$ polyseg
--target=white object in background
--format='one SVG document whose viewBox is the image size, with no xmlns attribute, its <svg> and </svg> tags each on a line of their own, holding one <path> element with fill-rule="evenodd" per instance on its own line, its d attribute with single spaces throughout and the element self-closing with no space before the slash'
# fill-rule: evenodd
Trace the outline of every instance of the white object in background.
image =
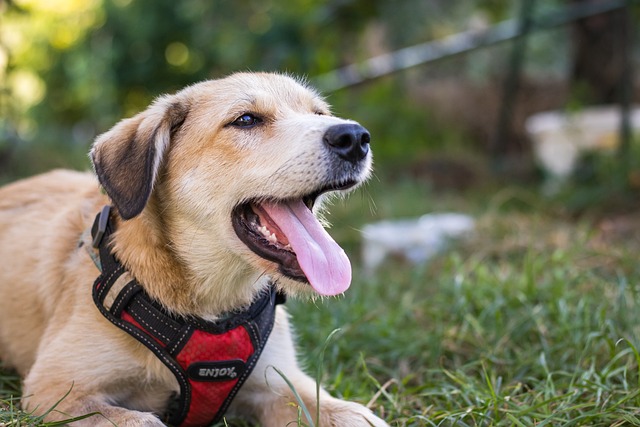
<svg viewBox="0 0 640 427">
<path fill-rule="evenodd" d="M 586 108 L 574 113 L 570 113 L 562 111 L 551 111 L 539 113 L 531 116 L 526 120 L 525 127 L 533 142 L 533 151 L 536 158 L 544 170 L 554 178 L 563 180 L 568 177 L 574 169 L 581 153 L 589 151 L 613 151 L 619 144 L 618 138 L 621 120 L 620 107 L 616 105 Z M 640 132 L 640 107 L 636 106 L 630 110 L 630 119 L 631 127 L 634 132 Z"/>
<path fill-rule="evenodd" d="M 387 258 L 391 256 L 399 257 L 415 264 L 423 263 L 444 250 L 452 239 L 459 238 L 472 232 L 476 226 L 473 218 L 467 215 L 456 213 L 440 213 L 438 214 L 426 214 L 416 219 L 394 220 L 388 220 L 365 225 L 361 232 L 363 238 L 362 255 L 365 273 L 371 274 Z"/>
</svg>

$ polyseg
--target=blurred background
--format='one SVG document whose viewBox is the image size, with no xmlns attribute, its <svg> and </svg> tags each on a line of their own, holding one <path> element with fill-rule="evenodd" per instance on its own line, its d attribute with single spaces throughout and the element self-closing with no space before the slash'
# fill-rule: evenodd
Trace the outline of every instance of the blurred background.
<svg viewBox="0 0 640 427">
<path fill-rule="evenodd" d="M 57 166 L 89 167 L 85 153 L 95 136 L 111 127 L 116 121 L 144 109 L 154 97 L 204 79 L 219 77 L 238 70 L 272 70 L 304 75 L 327 95 L 337 114 L 356 118 L 372 131 L 378 169 L 385 179 L 415 178 L 431 184 L 434 188 L 463 190 L 492 178 L 530 183 L 543 177 L 533 152 L 531 135 L 526 132 L 525 119 L 538 112 L 552 110 L 575 112 L 593 105 L 631 103 L 640 96 L 632 67 L 639 57 L 636 2 L 608 0 L 487 0 L 465 1 L 431 0 L 330 0 L 251 1 L 149 0 L 1 0 L 0 5 L 0 178 L 1 182 Z M 636 161 L 623 168 L 632 185 L 640 185 Z M 582 178 L 598 179 L 596 170 L 588 170 Z M 631 158 L 624 154 L 618 163 Z"/>
</svg>

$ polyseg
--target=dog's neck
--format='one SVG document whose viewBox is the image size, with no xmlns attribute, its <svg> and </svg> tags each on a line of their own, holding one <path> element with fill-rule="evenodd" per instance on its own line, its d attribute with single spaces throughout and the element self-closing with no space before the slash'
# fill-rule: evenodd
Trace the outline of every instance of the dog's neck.
<svg viewBox="0 0 640 427">
<path fill-rule="evenodd" d="M 160 216 L 151 207 L 145 209 L 139 216 L 125 221 L 115 215 L 116 229 L 113 238 L 113 251 L 118 258 L 145 289 L 148 295 L 160 303 L 169 311 L 179 315 L 195 315 L 208 320 L 214 320 L 220 315 L 246 306 L 251 303 L 258 290 L 262 288 L 257 281 L 264 282 L 265 288 L 269 282 L 267 277 L 261 278 L 249 268 L 240 269 L 228 263 L 216 263 L 215 259 L 209 259 L 210 265 L 219 265 L 218 271 L 197 271 L 190 259 L 193 254 L 182 254 L 175 251 L 173 231 L 166 228 Z M 246 286 L 253 282 L 257 286 Z M 215 258 L 215 253 L 208 255 Z M 244 269 L 248 274 L 241 274 Z"/>
</svg>

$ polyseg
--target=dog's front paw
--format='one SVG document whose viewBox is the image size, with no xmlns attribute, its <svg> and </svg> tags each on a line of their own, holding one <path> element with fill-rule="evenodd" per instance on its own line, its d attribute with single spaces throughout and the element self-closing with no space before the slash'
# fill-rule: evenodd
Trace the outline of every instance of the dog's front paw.
<svg viewBox="0 0 640 427">
<path fill-rule="evenodd" d="M 103 408 L 98 414 L 75 423 L 72 426 L 84 427 L 165 427 L 165 424 L 157 417 L 151 413 L 128 410 L 120 408 Z"/>
<path fill-rule="evenodd" d="M 154 415 L 150 413 L 138 412 L 133 413 L 133 410 L 132 413 L 116 422 L 115 424 L 119 427 L 165 427 L 165 424 L 158 418 Z"/>
<path fill-rule="evenodd" d="M 387 423 L 375 415 L 366 407 L 357 403 L 333 399 L 321 404 L 320 419 L 320 426 L 341 427 L 389 427 Z"/>
</svg>

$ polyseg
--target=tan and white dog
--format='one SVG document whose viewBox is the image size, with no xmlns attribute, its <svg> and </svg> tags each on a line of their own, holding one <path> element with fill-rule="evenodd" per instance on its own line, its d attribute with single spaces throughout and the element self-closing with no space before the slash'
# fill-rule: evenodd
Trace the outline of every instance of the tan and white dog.
<svg viewBox="0 0 640 427">
<path fill-rule="evenodd" d="M 155 301 L 177 316 L 197 316 L 208 320 L 249 305 L 273 280 L 288 295 L 336 295 L 345 292 L 351 281 L 350 264 L 343 251 L 329 236 L 314 216 L 326 193 L 348 190 L 362 183 L 370 173 L 369 133 L 357 123 L 332 116 L 326 103 L 316 92 L 291 77 L 275 74 L 243 73 L 190 86 L 177 93 L 157 99 L 146 111 L 120 122 L 96 140 L 90 153 L 98 179 L 93 174 L 59 170 L 13 183 L 0 190 L 0 360 L 24 376 L 23 407 L 41 414 L 69 392 L 49 418 L 57 419 L 97 412 L 102 413 L 73 425 L 156 426 L 170 396 L 179 391 L 175 376 L 149 350 L 102 317 L 91 297 L 91 285 L 99 273 L 80 241 L 103 205 L 115 205 L 117 229 L 111 242 L 113 252 Z M 279 305 L 273 330 L 258 363 L 226 413 L 250 417 L 264 426 L 285 426 L 298 418 L 295 399 L 286 383 L 271 367 L 277 367 L 289 379 L 313 415 L 316 407 L 316 383 L 298 367 L 288 317 Z M 320 426 L 384 426 L 388 425 L 360 404 L 337 399 L 320 390 Z"/>
</svg>

